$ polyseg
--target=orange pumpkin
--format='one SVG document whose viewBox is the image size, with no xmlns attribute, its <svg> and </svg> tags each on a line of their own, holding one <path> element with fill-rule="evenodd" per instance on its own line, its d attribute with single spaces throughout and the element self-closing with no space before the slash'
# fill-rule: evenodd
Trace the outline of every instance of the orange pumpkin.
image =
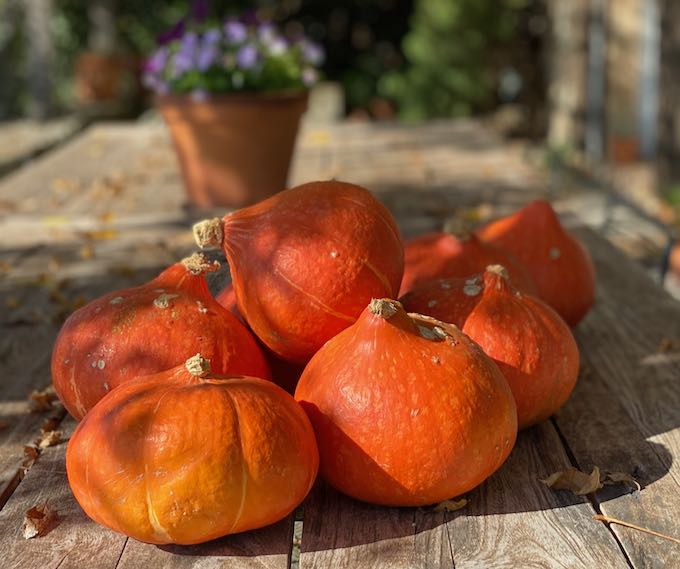
<svg viewBox="0 0 680 569">
<path fill-rule="evenodd" d="M 199 223 L 195 227 L 196 240 L 201 247 L 222 246 L 229 262 L 238 308 L 256 335 L 280 358 L 303 364 L 328 340 L 353 323 L 373 296 L 396 296 L 403 273 L 403 249 L 398 229 L 391 215 L 366 189 L 348 183 L 329 181 L 308 183 L 280 193 L 258 204 L 226 215 L 222 220 L 216 219 Z"/>
<path fill-rule="evenodd" d="M 571 327 L 575 326 L 586 314 L 594 302 L 595 286 L 595 271 L 588 252 L 580 242 L 562 226 L 559 219 L 550 204 L 543 200 L 535 200 L 511 215 L 488 224 L 477 231 L 482 240 L 512 253 L 528 269 L 537 287 L 538 295 L 557 311 Z"/>
<path fill-rule="evenodd" d="M 497 367 L 478 346 L 455 327 L 424 316 L 407 314 L 396 300 L 383 299 L 372 301 L 356 323 L 325 344 L 305 368 L 295 394 L 312 421 L 319 445 L 321 473 L 331 485 L 350 496 L 372 503 L 394 506 L 417 506 L 431 504 L 469 491 L 491 475 L 507 458 L 515 442 L 517 427 L 516 409 L 510 389 Z"/>
<path fill-rule="evenodd" d="M 492 245 L 481 242 L 475 234 L 465 233 L 458 236 L 447 232 L 438 232 L 420 236 L 406 242 L 404 250 L 405 256 L 404 274 L 399 295 L 403 295 L 424 282 L 449 277 L 462 277 L 482 272 L 487 265 L 500 264 L 506 267 L 518 289 L 532 293 L 536 293 L 536 287 L 527 269 L 509 253 Z"/>
<path fill-rule="evenodd" d="M 263 354 L 252 334 L 232 315 L 214 300 L 208 289 L 205 273 L 219 267 L 219 263 L 211 263 L 200 253 L 171 266 L 150 282 L 141 286 L 113 292 L 91 302 L 73 313 L 64 324 L 54 346 L 51 365 L 53 383 L 57 394 L 70 414 L 79 420 L 110 390 L 132 378 L 172 368 L 199 351 L 212 360 L 215 372 L 241 374 L 270 379 L 270 372 Z"/>
<path fill-rule="evenodd" d="M 266 526 L 287 516 L 304 499 L 315 479 L 318 467 L 318 453 L 312 428 L 306 415 L 293 398 L 273 383 L 255 378 L 218 376 L 210 372 L 207 360 L 197 355 L 174 369 L 128 382 L 110 393 L 96 405 L 79 425 L 69 442 L 66 455 L 68 480 L 75 497 L 86 513 L 96 522 L 136 539 L 151 543 L 196 544 L 226 535 Z"/>
<path fill-rule="evenodd" d="M 444 279 L 423 284 L 403 297 L 402 302 L 407 310 L 418 311 L 457 325 L 473 340 L 478 342 L 487 355 L 493 358 L 509 383 L 516 401 L 519 429 L 524 428 L 544 420 L 554 413 L 566 402 L 576 383 L 579 367 L 579 351 L 570 329 L 558 314 L 544 302 L 535 297 L 519 292 L 511 285 L 505 270 L 499 266 L 490 266 L 484 274 L 464 279 Z"/>
</svg>

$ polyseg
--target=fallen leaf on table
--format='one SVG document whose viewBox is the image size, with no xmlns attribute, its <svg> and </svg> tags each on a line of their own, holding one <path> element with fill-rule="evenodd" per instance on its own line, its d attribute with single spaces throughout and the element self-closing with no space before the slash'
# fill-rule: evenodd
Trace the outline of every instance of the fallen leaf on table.
<svg viewBox="0 0 680 569">
<path fill-rule="evenodd" d="M 630 474 L 619 472 L 606 472 L 603 476 L 602 481 L 604 485 L 613 485 L 621 483 L 626 483 L 635 487 L 639 491 L 641 490 L 641 486 Z"/>
<path fill-rule="evenodd" d="M 42 433 L 46 433 L 50 431 L 56 430 L 60 423 L 60 417 L 56 416 L 50 416 L 44 421 L 41 427 Z"/>
<path fill-rule="evenodd" d="M 30 539 L 44 535 L 50 531 L 58 522 L 58 514 L 50 508 L 46 503 L 31 507 L 26 513 L 23 522 L 23 535 L 25 539 Z"/>
<path fill-rule="evenodd" d="M 86 260 L 92 259 L 94 257 L 95 253 L 93 246 L 89 243 L 86 243 L 80 248 L 79 253 L 81 259 Z"/>
<path fill-rule="evenodd" d="M 112 223 L 115 219 L 116 215 L 112 212 L 105 212 L 96 215 L 96 219 L 102 223 Z"/>
<path fill-rule="evenodd" d="M 24 448 L 24 456 L 23 467 L 30 467 L 32 464 L 38 457 L 40 453 L 37 447 L 30 445 L 26 445 Z"/>
<path fill-rule="evenodd" d="M 459 500 L 445 500 L 437 504 L 433 509 L 434 512 L 453 512 L 461 509 L 465 507 L 468 502 L 464 497 Z"/>
<path fill-rule="evenodd" d="M 63 439 L 63 432 L 56 430 L 51 430 L 43 433 L 37 442 L 38 448 L 43 449 L 59 444 Z"/>
<path fill-rule="evenodd" d="M 674 352 L 680 350 L 680 341 L 672 338 L 664 337 L 659 344 L 657 348 L 657 353 L 663 353 Z"/>
<path fill-rule="evenodd" d="M 566 470 L 556 472 L 541 481 L 551 488 L 558 490 L 566 490 L 570 491 L 576 495 L 584 495 L 595 492 L 603 486 L 600 480 L 600 470 L 596 465 L 590 474 L 581 471 L 572 467 Z"/>
<path fill-rule="evenodd" d="M 58 398 L 51 385 L 42 390 L 33 390 L 29 396 L 29 404 L 31 412 L 38 413 L 47 411 L 52 409 L 52 403 Z"/>
<path fill-rule="evenodd" d="M 99 230 L 93 230 L 80 232 L 81 236 L 87 239 L 95 241 L 109 240 L 114 239 L 120 235 L 118 231 L 114 229 L 101 229 Z"/>
</svg>

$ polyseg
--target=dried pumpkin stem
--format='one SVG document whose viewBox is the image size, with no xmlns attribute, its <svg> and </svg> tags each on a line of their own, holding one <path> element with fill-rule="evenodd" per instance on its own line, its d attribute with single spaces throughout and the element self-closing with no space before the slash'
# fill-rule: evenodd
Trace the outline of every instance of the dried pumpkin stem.
<svg viewBox="0 0 680 569">
<path fill-rule="evenodd" d="M 199 252 L 198 252 L 181 260 L 181 262 L 191 274 L 196 276 L 219 270 L 221 264 L 217 261 L 209 261 L 205 255 Z"/>
<path fill-rule="evenodd" d="M 195 240 L 199 247 L 204 248 L 216 248 L 221 246 L 223 238 L 222 223 L 221 218 L 215 218 L 208 220 L 204 220 L 193 225 L 193 232 Z"/>
<path fill-rule="evenodd" d="M 390 299 L 382 298 L 384 299 L 372 299 L 369 305 L 369 310 L 375 315 L 384 319 L 388 319 L 395 315 L 402 307 L 400 303 L 397 301 Z"/>
<path fill-rule="evenodd" d="M 599 514 L 592 516 L 594 520 L 600 521 L 612 524 L 616 524 L 649 534 L 664 539 L 680 544 L 680 539 L 646 528 L 615 518 Z"/>
<path fill-rule="evenodd" d="M 490 265 L 486 267 L 486 272 L 493 273 L 505 279 L 509 279 L 509 275 L 506 268 L 502 265 L 498 264 L 493 264 L 495 265 Z"/>
<path fill-rule="evenodd" d="M 194 355 L 185 362 L 185 366 L 188 372 L 197 377 L 205 377 L 210 374 L 211 370 L 210 361 L 199 354 Z"/>
</svg>

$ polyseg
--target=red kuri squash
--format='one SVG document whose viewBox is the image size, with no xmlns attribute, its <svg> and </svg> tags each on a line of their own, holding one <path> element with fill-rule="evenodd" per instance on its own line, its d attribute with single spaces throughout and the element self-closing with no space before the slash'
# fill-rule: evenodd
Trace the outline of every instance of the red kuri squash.
<svg viewBox="0 0 680 569">
<path fill-rule="evenodd" d="M 304 412 L 292 397 L 271 382 L 247 377 L 228 377 L 211 374 L 207 360 L 197 355 L 174 369 L 130 381 L 110 393 L 97 404 L 79 425 L 69 442 L 66 457 L 68 480 L 76 499 L 88 515 L 98 523 L 139 540 L 151 543 L 193 544 L 271 524 L 285 517 L 304 499 L 315 479 L 318 467 L 318 453 L 311 425 Z"/>
<path fill-rule="evenodd" d="M 517 291 L 510 283 L 504 268 L 491 265 L 484 274 L 462 279 L 444 279 L 423 284 L 403 297 L 402 302 L 407 310 L 417 311 L 457 325 L 491 357 L 495 360 L 510 385 L 517 405 L 518 423 L 520 429 L 544 420 L 554 413 L 565 403 L 576 383 L 579 367 L 579 351 L 570 329 L 558 314 L 540 299 Z"/>
<path fill-rule="evenodd" d="M 514 444 L 517 428 L 515 403 L 507 383 L 493 361 L 473 342 L 455 327 L 424 316 L 408 315 L 396 300 L 374 299 L 356 323 L 326 343 L 310 361 L 302 375 L 295 396 L 307 412 L 315 429 L 321 459 L 320 472 L 332 486 L 351 496 L 372 503 L 395 506 L 417 506 L 431 504 L 469 491 L 493 473 L 506 459 Z"/>
<path fill-rule="evenodd" d="M 536 287 L 527 269 L 509 253 L 490 244 L 481 242 L 477 236 L 472 233 L 465 233 L 458 236 L 447 232 L 438 232 L 420 236 L 406 242 L 404 250 L 405 254 L 404 274 L 399 295 L 403 295 L 424 282 L 442 278 L 467 276 L 481 272 L 490 264 L 500 264 L 506 267 L 517 287 L 525 292 L 536 293 Z"/>
<path fill-rule="evenodd" d="M 537 287 L 538 295 L 557 311 L 571 327 L 575 326 L 586 314 L 593 304 L 595 292 L 595 271 L 588 252 L 580 242 L 564 228 L 550 204 L 544 200 L 535 200 L 511 215 L 488 224 L 476 231 L 482 240 L 512 253 L 528 269 Z"/>
<path fill-rule="evenodd" d="M 256 205 L 228 214 L 224 218 L 201 222 L 194 227 L 199 246 L 222 246 L 229 262 L 238 308 L 256 335 L 278 356 L 289 361 L 304 363 L 328 340 L 353 323 L 373 296 L 396 296 L 403 273 L 403 248 L 397 226 L 389 212 L 365 188 L 342 182 L 329 181 L 308 183 L 280 193 Z"/>
<path fill-rule="evenodd" d="M 203 254 L 198 253 L 171 266 L 147 284 L 111 293 L 93 301 L 73 313 L 64 324 L 53 348 L 51 370 L 55 391 L 73 417 L 80 419 L 110 390 L 131 378 L 154 373 L 174 367 L 198 351 L 211 359 L 215 372 L 241 374 L 270 379 L 270 371 L 261 350 L 252 334 L 232 315 L 214 300 L 208 289 L 205 273 L 216 269 L 220 264 L 208 262 Z"/>
</svg>

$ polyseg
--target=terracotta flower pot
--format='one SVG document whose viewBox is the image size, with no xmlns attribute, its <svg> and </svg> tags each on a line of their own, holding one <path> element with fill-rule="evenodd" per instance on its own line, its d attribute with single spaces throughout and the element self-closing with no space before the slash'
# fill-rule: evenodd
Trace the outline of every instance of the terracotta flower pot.
<svg viewBox="0 0 680 569">
<path fill-rule="evenodd" d="M 261 200 L 285 188 L 300 119 L 307 106 L 307 91 L 298 92 L 229 94 L 208 97 L 205 101 L 196 101 L 188 96 L 174 95 L 158 98 L 157 104 L 169 128 L 179 159 L 186 190 L 190 201 L 199 207 L 220 206 L 242 207 Z"/>
</svg>

